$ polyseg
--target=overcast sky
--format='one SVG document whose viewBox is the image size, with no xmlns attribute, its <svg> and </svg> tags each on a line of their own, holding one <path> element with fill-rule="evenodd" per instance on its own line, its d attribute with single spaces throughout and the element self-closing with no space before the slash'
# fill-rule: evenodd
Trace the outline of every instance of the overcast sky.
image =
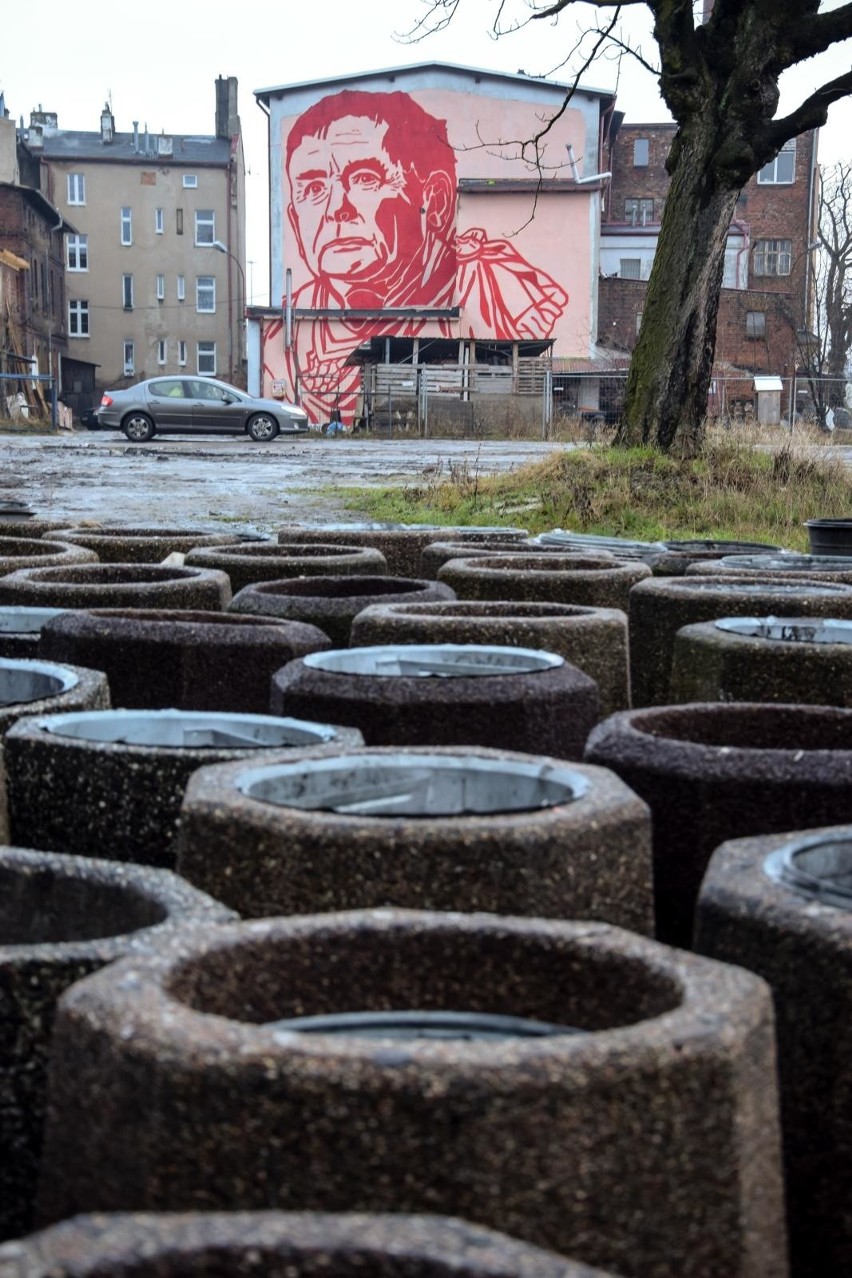
<svg viewBox="0 0 852 1278">
<path fill-rule="evenodd" d="M 98 130 L 103 102 L 110 99 L 118 131 L 129 132 L 135 119 L 155 133 L 213 133 L 216 76 L 237 76 L 247 171 L 247 282 L 251 302 L 268 304 L 267 119 L 255 100 L 253 90 L 426 61 L 437 61 L 569 80 L 573 65 L 561 66 L 582 28 L 597 19 L 594 9 L 580 3 L 557 23 L 536 21 L 497 40 L 491 31 L 501 0 L 462 0 L 448 29 L 413 43 L 404 37 L 427 13 L 431 0 L 234 0 L 150 0 L 144 5 L 123 8 L 111 0 L 40 0 L 35 8 L 6 0 L 0 47 L 0 85 L 7 109 L 15 120 L 40 106 L 58 113 L 60 128 Z M 652 76 L 628 59 L 599 61 L 583 78 L 584 85 L 618 91 L 618 107 L 632 123 L 668 119 Z M 787 111 L 819 84 L 850 68 L 852 40 L 828 53 L 796 70 L 783 83 L 782 111 Z M 820 158 L 823 163 L 852 158 L 852 101 L 832 106 L 828 126 L 821 132 Z M 650 62 L 656 54 L 645 5 L 625 9 L 633 39 Z M 504 0 L 504 24 L 527 14 L 524 0 Z"/>
</svg>

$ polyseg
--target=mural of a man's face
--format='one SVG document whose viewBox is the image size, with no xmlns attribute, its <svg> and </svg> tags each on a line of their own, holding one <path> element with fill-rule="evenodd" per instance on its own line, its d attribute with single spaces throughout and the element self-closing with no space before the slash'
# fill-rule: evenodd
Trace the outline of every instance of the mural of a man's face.
<svg viewBox="0 0 852 1278">
<path fill-rule="evenodd" d="M 330 123 L 320 136 L 305 136 L 294 150 L 288 167 L 291 193 L 290 217 L 305 261 L 314 274 L 352 283 L 381 277 L 400 260 L 406 260 L 421 252 L 424 234 L 421 219 L 421 192 L 399 162 L 392 161 L 383 144 L 389 125 L 359 116 L 345 115 Z"/>
</svg>

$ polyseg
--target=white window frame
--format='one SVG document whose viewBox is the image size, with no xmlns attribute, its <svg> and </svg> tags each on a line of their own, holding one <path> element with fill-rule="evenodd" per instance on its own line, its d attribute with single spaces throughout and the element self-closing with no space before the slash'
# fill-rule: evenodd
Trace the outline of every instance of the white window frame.
<svg viewBox="0 0 852 1278">
<path fill-rule="evenodd" d="M 122 307 L 126 310 L 132 310 L 134 306 L 134 283 L 132 273 L 127 273 L 122 275 Z"/>
<path fill-rule="evenodd" d="M 768 162 L 757 174 L 757 184 L 778 185 L 787 185 L 795 183 L 796 157 L 796 138 L 788 140 L 774 159 Z"/>
<path fill-rule="evenodd" d="M 158 339 L 157 346 L 157 363 L 161 366 L 165 366 L 167 362 L 167 339 Z"/>
<path fill-rule="evenodd" d="M 88 300 L 80 299 L 73 299 L 68 301 L 68 327 L 69 337 L 80 338 L 88 338 L 90 334 L 89 313 L 89 305 Z"/>
<path fill-rule="evenodd" d="M 156 274 L 156 297 L 159 302 L 163 302 L 165 299 L 166 286 L 164 274 Z"/>
<path fill-rule="evenodd" d="M 196 280 L 196 312 L 209 314 L 216 312 L 216 280 L 214 276 L 198 276 Z M 210 304 L 202 304 L 203 301 Z"/>
<path fill-rule="evenodd" d="M 66 269 L 71 273 L 88 272 L 88 234 L 70 233 L 66 237 Z"/>
<path fill-rule="evenodd" d="M 185 301 L 186 294 L 185 277 L 183 274 L 178 274 L 176 280 L 177 300 L 181 302 Z"/>
<path fill-rule="evenodd" d="M 135 344 L 133 340 L 123 340 L 123 376 L 132 376 L 135 372 Z"/>
<path fill-rule="evenodd" d="M 184 174 L 182 180 L 183 189 L 196 189 L 198 185 L 198 179 L 196 174 Z"/>
<path fill-rule="evenodd" d="M 178 345 L 178 365 L 182 367 L 187 365 L 187 344 L 185 340 L 179 338 Z"/>
<path fill-rule="evenodd" d="M 791 275 L 792 261 L 792 241 L 788 239 L 767 239 L 756 239 L 754 249 L 752 267 L 754 276 L 769 277 L 782 277 Z"/>
<path fill-rule="evenodd" d="M 69 205 L 82 206 L 86 204 L 86 178 L 85 174 L 79 173 L 67 173 L 67 202 Z"/>
<path fill-rule="evenodd" d="M 122 206 L 120 212 L 120 241 L 122 246 L 132 246 L 133 241 L 132 230 L 132 208 L 128 206 Z"/>
<path fill-rule="evenodd" d="M 217 365 L 216 360 L 216 341 L 199 341 L 197 344 L 197 372 L 199 376 L 216 376 Z M 209 360 L 211 367 L 204 367 L 203 363 Z"/>
<path fill-rule="evenodd" d="M 164 209 L 159 207 L 155 209 L 155 234 L 164 234 Z"/>
<path fill-rule="evenodd" d="M 638 280 L 642 278 L 642 258 L 621 258 L 619 264 L 619 278 L 628 279 L 636 279 Z M 635 265 L 635 274 L 633 269 Z M 629 270 L 624 269 L 629 267 Z"/>
<path fill-rule="evenodd" d="M 205 209 L 195 211 L 195 246 L 211 246 L 216 239 L 215 228 L 215 210 Z"/>
</svg>

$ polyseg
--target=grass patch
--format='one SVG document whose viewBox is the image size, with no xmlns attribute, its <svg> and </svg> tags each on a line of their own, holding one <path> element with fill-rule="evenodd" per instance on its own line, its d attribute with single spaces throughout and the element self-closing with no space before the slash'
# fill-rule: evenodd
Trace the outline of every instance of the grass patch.
<svg viewBox="0 0 852 1278">
<path fill-rule="evenodd" d="M 699 454 L 689 459 L 648 449 L 620 450 L 601 444 L 551 454 L 546 460 L 497 476 L 485 476 L 473 464 L 438 464 L 416 482 L 394 488 L 357 492 L 357 508 L 372 519 L 466 525 L 473 524 L 520 525 L 535 533 L 555 528 L 642 540 L 731 539 L 769 542 L 806 551 L 809 545 L 804 520 L 815 517 L 846 517 L 852 507 L 852 473 L 829 447 L 809 442 L 767 445 L 760 437 L 710 431 Z"/>
</svg>

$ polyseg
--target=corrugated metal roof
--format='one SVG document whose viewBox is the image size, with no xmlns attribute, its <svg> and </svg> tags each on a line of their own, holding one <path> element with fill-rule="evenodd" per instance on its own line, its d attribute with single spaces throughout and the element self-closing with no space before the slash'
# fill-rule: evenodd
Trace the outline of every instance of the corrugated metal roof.
<svg viewBox="0 0 852 1278">
<path fill-rule="evenodd" d="M 629 354 L 613 353 L 605 359 L 597 359 L 586 357 L 553 357 L 552 368 L 554 374 L 584 374 L 602 376 L 609 374 L 622 373 L 629 367 L 631 358 Z"/>
<path fill-rule="evenodd" d="M 99 131 L 60 130 L 43 136 L 43 145 L 29 147 L 32 154 L 55 160 L 79 159 L 105 162 L 138 164 L 143 167 L 179 166 L 184 167 L 227 166 L 231 153 L 230 139 L 221 139 L 212 135 L 206 136 L 172 134 L 166 135 L 172 142 L 172 154 L 160 154 L 158 150 L 158 134 L 147 134 L 147 151 L 145 130 L 141 130 L 134 146 L 134 132 L 115 134 L 114 141 L 105 144 Z"/>
</svg>

